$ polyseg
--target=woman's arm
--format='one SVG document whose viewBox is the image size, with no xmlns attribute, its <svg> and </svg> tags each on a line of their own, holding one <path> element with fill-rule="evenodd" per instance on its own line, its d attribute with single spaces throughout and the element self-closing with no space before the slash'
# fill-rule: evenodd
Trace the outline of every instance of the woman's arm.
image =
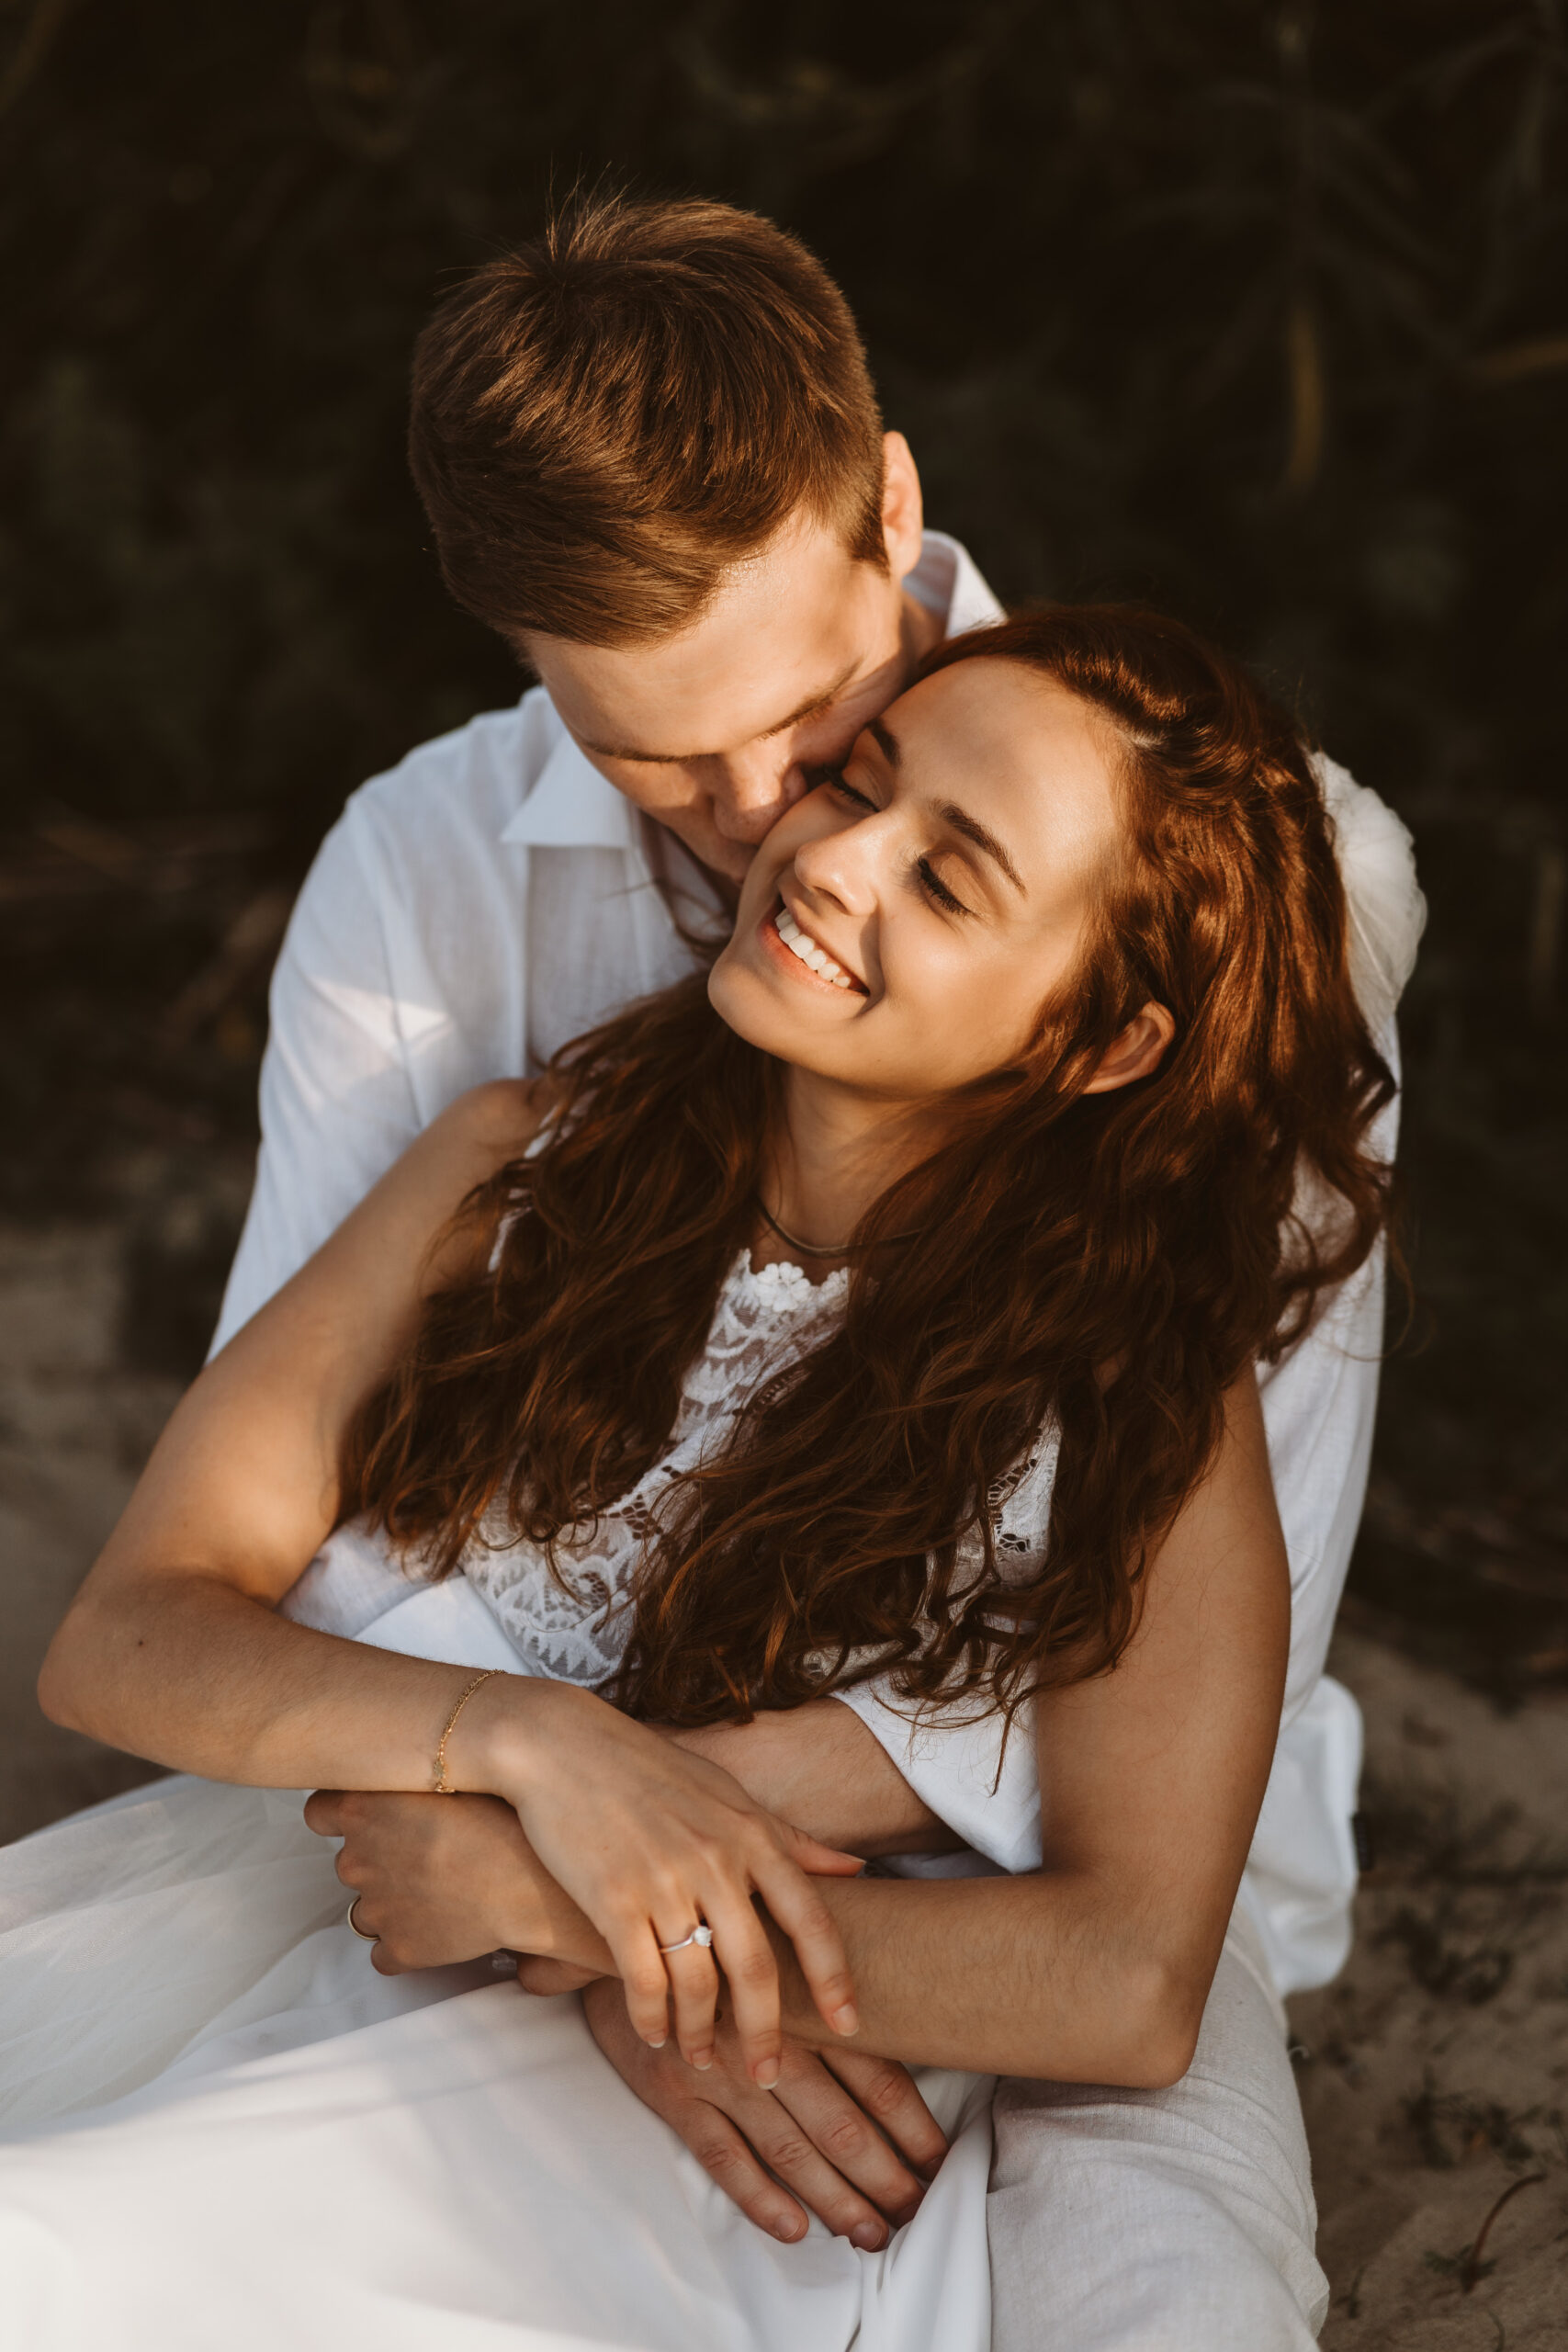
<svg viewBox="0 0 1568 2352">
<path fill-rule="evenodd" d="M 1141 1629 L 1115 1672 L 1042 1701 L 1038 1714 L 1044 1865 L 1037 1876 L 934 1882 L 825 1883 L 823 1896 L 843 1934 L 863 2021 L 856 2047 L 877 2056 L 1043 2078 L 1157 2087 L 1180 2078 L 1190 2061 L 1274 1756 L 1289 1641 L 1290 1590 L 1255 1381 L 1249 1370 L 1227 1396 L 1227 1431 L 1213 1474 L 1188 1503 L 1151 1567 Z M 791 2030 L 818 2048 L 826 2041 L 785 1964 L 785 2018 Z"/>
<path fill-rule="evenodd" d="M 499 1083 L 463 1099 L 418 1140 L 311 1261 L 220 1351 L 177 1408 L 128 1509 L 52 1644 L 39 1680 L 40 1702 L 55 1720 L 177 1769 L 263 1786 L 429 1790 L 440 1733 L 470 1679 L 463 1669 L 374 1650 L 292 1623 L 275 1610 L 335 1523 L 339 1450 L 351 1416 L 407 1345 L 425 1291 L 450 1273 L 441 1238 L 467 1193 L 527 1146 L 544 1108 L 534 1090 Z M 707 1952 L 691 1947 L 667 1970 L 658 1947 L 685 1937 L 700 1916 L 712 1924 L 757 2078 L 776 2073 L 779 2045 L 777 1971 L 751 1897 L 758 1893 L 790 1935 L 828 2015 L 848 2030 L 854 2011 L 838 1936 L 802 1863 L 818 1872 L 858 1867 L 775 1821 L 728 1775 L 578 1688 L 501 1674 L 484 1681 L 464 1708 L 446 1750 L 450 1783 L 513 1804 L 541 1862 L 587 1915 L 614 1954 L 638 2030 L 656 2044 L 668 2033 L 671 1988 L 682 2049 L 699 2053 L 711 2043 L 716 1977 Z"/>
<path fill-rule="evenodd" d="M 498 1084 L 464 1098 L 425 1132 L 308 1264 L 209 1364 L 176 1408 L 118 1524 L 53 1639 L 39 1679 L 40 1702 L 56 1720 L 162 1763 L 230 1780 L 279 1787 L 366 1776 L 372 1786 L 426 1788 L 435 1737 L 466 1679 L 459 1670 L 347 1645 L 276 1616 L 274 1611 L 337 1521 L 339 1446 L 350 1418 L 408 1342 L 424 1292 L 450 1269 L 431 1250 L 467 1193 L 527 1144 L 538 1122 L 531 1090 Z"/>
</svg>

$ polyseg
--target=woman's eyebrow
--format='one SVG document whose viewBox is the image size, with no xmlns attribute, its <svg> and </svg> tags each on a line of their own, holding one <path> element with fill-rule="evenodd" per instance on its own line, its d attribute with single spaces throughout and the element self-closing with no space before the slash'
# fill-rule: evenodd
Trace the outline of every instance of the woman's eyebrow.
<svg viewBox="0 0 1568 2352">
<path fill-rule="evenodd" d="M 1027 889 L 1017 868 L 1002 843 L 981 823 L 955 803 L 940 804 L 935 812 L 951 828 L 993 861 L 1020 895 L 1027 897 Z M 901 747 L 893 732 L 878 718 L 868 720 L 865 730 L 879 748 L 889 767 L 897 771 L 900 764 Z"/>
<path fill-rule="evenodd" d="M 1019 895 L 1027 896 L 1026 887 L 1016 866 L 1003 845 L 984 825 L 956 804 L 949 802 L 939 805 L 937 813 L 949 827 L 994 861 Z"/>
</svg>

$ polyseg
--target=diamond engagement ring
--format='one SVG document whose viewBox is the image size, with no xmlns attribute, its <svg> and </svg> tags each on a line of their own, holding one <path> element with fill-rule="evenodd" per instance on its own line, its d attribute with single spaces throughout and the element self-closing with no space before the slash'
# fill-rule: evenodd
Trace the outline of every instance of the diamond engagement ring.
<svg viewBox="0 0 1568 2352">
<path fill-rule="evenodd" d="M 698 1924 L 689 1935 L 676 1942 L 657 1947 L 661 1954 L 669 1954 L 694 1946 L 706 1950 L 711 1948 L 714 1939 L 712 1928 L 705 1922 Z"/>
</svg>

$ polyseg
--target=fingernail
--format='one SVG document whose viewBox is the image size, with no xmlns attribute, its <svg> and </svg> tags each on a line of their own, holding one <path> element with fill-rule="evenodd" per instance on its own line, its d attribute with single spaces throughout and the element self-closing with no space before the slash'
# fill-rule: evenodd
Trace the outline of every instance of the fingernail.
<svg viewBox="0 0 1568 2352">
<path fill-rule="evenodd" d="M 714 2052 L 710 2048 L 703 2051 L 691 2052 L 689 2062 L 696 2071 L 707 2071 L 712 2067 Z"/>
<path fill-rule="evenodd" d="M 650 2049 L 660 2050 L 665 2046 L 667 2036 L 663 2034 L 654 2035 L 644 2036 L 647 2044 Z"/>
<path fill-rule="evenodd" d="M 774 2234 L 784 2243 L 795 2243 L 806 2233 L 807 2224 L 796 2215 L 789 2215 L 775 2220 L 771 2226 Z"/>
<path fill-rule="evenodd" d="M 853 2002 L 847 2002 L 833 2013 L 832 2023 L 836 2031 L 842 2035 L 852 2035 L 858 2031 L 860 2021 L 857 2009 Z"/>
<path fill-rule="evenodd" d="M 863 2251 L 876 2251 L 881 2249 L 886 2242 L 886 2233 L 880 2225 L 871 2222 L 865 2222 L 857 2225 L 850 2233 L 851 2243 Z"/>
<path fill-rule="evenodd" d="M 776 2086 L 780 2077 L 780 2063 L 775 2059 L 769 2058 L 759 2062 L 753 2070 L 753 2079 L 760 2087 L 771 2091 Z"/>
</svg>

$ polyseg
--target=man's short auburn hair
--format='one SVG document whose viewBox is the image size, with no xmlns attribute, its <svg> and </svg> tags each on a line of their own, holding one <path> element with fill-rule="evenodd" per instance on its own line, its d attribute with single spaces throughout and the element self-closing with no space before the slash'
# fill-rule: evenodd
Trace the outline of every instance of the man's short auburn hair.
<svg viewBox="0 0 1568 2352">
<path fill-rule="evenodd" d="M 513 639 L 531 631 L 604 646 L 676 633 L 698 617 L 727 567 L 757 551 L 797 510 L 838 530 L 852 557 L 884 569 L 882 424 L 862 344 L 847 301 L 821 265 L 796 239 L 764 219 L 712 200 L 634 201 L 618 193 L 573 198 L 534 242 L 480 268 L 443 302 L 415 346 L 409 457 L 450 592 L 476 617 Z"/>
</svg>

